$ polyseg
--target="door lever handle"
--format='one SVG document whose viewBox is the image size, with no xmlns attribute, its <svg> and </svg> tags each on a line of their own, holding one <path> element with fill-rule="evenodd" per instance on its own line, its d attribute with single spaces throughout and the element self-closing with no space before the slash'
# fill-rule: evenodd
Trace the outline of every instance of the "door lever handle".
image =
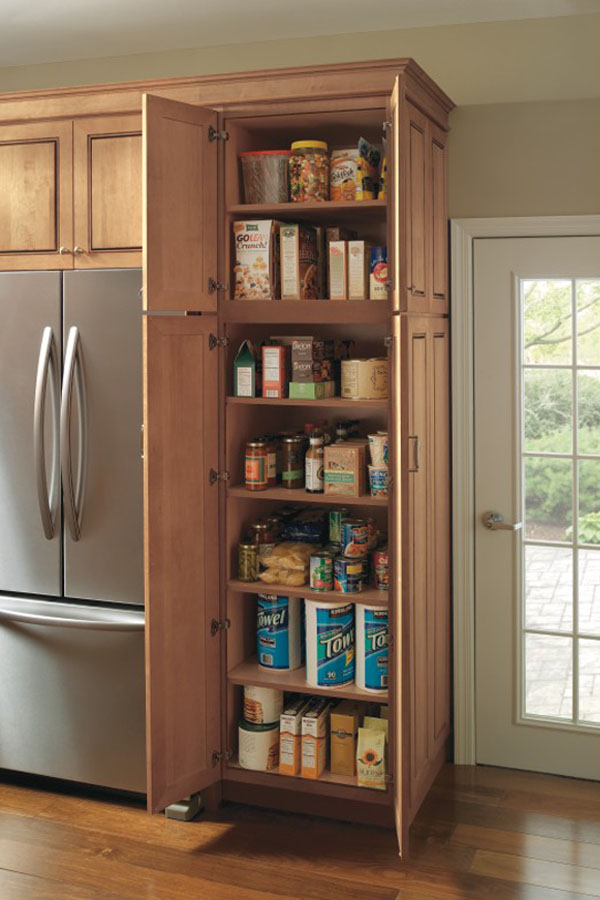
<svg viewBox="0 0 600 900">
<path fill-rule="evenodd" d="M 500 513 L 494 512 L 490 512 L 483 515 L 482 519 L 484 526 L 490 530 L 505 530 L 514 532 L 522 529 L 522 522 L 512 523 L 504 523 L 503 517 Z"/>
</svg>

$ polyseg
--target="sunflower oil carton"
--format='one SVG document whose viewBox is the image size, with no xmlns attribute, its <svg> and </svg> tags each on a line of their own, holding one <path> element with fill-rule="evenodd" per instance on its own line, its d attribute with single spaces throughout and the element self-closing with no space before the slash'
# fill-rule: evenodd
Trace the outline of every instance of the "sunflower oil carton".
<svg viewBox="0 0 600 900">
<path fill-rule="evenodd" d="M 368 717 L 364 719 L 364 727 L 358 729 L 358 740 L 356 761 L 357 765 L 357 786 L 380 790 L 386 790 L 386 764 L 387 720 Z"/>
</svg>

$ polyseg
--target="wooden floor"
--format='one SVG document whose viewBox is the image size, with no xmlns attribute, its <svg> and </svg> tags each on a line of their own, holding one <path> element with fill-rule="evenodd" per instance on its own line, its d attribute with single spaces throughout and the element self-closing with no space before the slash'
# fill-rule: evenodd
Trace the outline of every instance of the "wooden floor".
<svg viewBox="0 0 600 900">
<path fill-rule="evenodd" d="M 562 900 L 583 896 L 600 897 L 600 784 L 496 769 L 446 766 L 414 825 L 410 860 L 399 861 L 392 832 L 232 806 L 188 824 L 167 820 L 162 816 L 149 817 L 139 806 L 86 796 L 67 795 L 13 783 L 0 783 L 0 900 L 193 900 L 391 900 L 475 898 L 479 900 Z"/>
</svg>

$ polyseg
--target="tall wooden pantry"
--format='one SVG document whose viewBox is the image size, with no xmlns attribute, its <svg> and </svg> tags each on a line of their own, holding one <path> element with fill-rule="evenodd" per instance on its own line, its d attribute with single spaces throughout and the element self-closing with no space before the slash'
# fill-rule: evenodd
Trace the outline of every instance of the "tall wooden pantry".
<svg viewBox="0 0 600 900">
<path fill-rule="evenodd" d="M 39 214 L 11 246 L 15 229 L 0 232 L 0 268 L 133 267 L 143 260 L 144 423 L 143 427 L 148 807 L 153 813 L 198 791 L 207 803 L 228 800 L 371 823 L 396 825 L 401 853 L 406 848 L 409 826 L 445 758 L 450 722 L 450 504 L 448 273 L 446 149 L 451 101 L 412 59 L 399 59 L 6 95 L 0 98 L 0 147 L 6 147 L 13 175 L 5 187 L 13 222 L 39 202 Z M 370 517 L 389 540 L 390 591 L 370 587 L 342 599 L 388 607 L 390 623 L 388 691 L 375 695 L 352 684 L 337 689 L 309 686 L 303 668 L 273 674 L 256 662 L 256 596 L 261 590 L 334 603 L 338 593 L 241 581 L 237 569 L 237 544 L 251 521 L 289 505 L 337 507 L 343 503 L 354 517 Z M 351 777 L 325 773 L 318 779 L 284 776 L 275 771 L 253 771 L 239 767 L 237 729 L 246 685 L 269 686 L 296 693 L 356 699 L 389 707 L 389 754 L 386 790 L 359 788 Z M 250 219 L 350 228 L 372 244 L 388 246 L 388 300 L 263 300 L 234 299 L 233 224 Z M 386 429 L 390 438 L 390 496 L 327 497 L 273 486 L 253 493 L 244 487 L 244 447 L 253 434 L 296 429 L 309 420 L 358 418 L 363 433 Z M 273 399 L 233 396 L 233 360 L 242 341 L 299 335 L 354 342 L 357 356 L 389 358 L 389 399 Z M 244 204 L 239 156 L 243 152 L 284 148 L 305 137 L 326 142 L 331 149 L 353 146 L 360 135 L 375 145 L 387 141 L 388 182 L 385 199 L 264 204 Z M 13 176 L 27 166 L 30 181 Z"/>
</svg>

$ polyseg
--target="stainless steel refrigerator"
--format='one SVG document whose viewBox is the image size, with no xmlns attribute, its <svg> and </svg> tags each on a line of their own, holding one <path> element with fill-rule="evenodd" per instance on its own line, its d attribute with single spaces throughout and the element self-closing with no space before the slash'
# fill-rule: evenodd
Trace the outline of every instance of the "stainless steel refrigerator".
<svg viewBox="0 0 600 900">
<path fill-rule="evenodd" d="M 145 792 L 143 534 L 141 434 L 142 418 L 142 377 L 141 274 L 139 270 L 0 273 L 0 767 L 137 792 Z"/>
</svg>

